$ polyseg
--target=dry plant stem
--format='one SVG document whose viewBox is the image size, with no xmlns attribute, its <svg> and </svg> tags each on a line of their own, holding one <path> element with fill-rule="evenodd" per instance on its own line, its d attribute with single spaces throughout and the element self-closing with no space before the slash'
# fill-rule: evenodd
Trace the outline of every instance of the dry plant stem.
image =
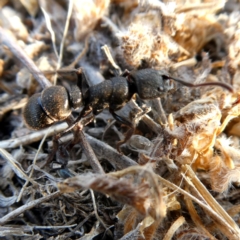
<svg viewBox="0 0 240 240">
<path fill-rule="evenodd" d="M 96 154 L 100 157 L 103 157 L 108 160 L 111 164 L 115 165 L 117 169 L 123 169 L 132 166 L 138 165 L 137 163 L 128 157 L 124 155 L 119 154 L 119 152 L 115 150 L 115 149 L 101 141 L 94 138 L 86 134 L 87 139 L 90 144 L 92 147 L 92 148 L 96 150 Z"/>
<path fill-rule="evenodd" d="M 70 238 L 71 236 L 75 236 L 75 231 L 76 231 L 84 225 L 94 214 L 94 212 L 91 213 L 76 226 L 73 230 L 71 230 L 73 231 L 68 234 L 66 234 L 66 238 L 63 239 L 66 240 Z"/>
<path fill-rule="evenodd" d="M 223 219 L 222 216 L 217 214 L 210 206 L 205 204 L 201 201 L 189 193 L 182 189 L 176 185 L 159 176 L 157 176 L 160 182 L 171 189 L 175 190 L 181 193 L 186 197 L 192 200 L 201 206 L 215 221 L 219 223 L 223 226 L 228 229 L 228 232 L 224 232 L 224 233 L 229 239 L 236 240 L 240 239 L 240 235 L 239 231 L 236 230 Z M 219 228 L 220 231 L 222 231 L 222 228 Z"/>
<path fill-rule="evenodd" d="M 109 49 L 107 45 L 102 46 L 101 48 L 104 52 L 108 59 L 111 64 L 115 69 L 116 70 L 118 71 L 119 75 L 121 74 L 121 70 L 120 68 L 115 62 Z"/>
<path fill-rule="evenodd" d="M 0 237 L 6 237 L 11 235 L 12 237 L 14 234 L 15 238 L 17 236 L 26 236 L 25 234 L 28 232 L 32 232 L 37 229 L 42 229 L 46 230 L 59 229 L 71 228 L 76 227 L 77 224 L 72 224 L 72 225 L 54 226 L 29 226 L 29 225 L 18 227 L 10 226 L 6 226 L 0 227 Z M 34 239 L 33 235 L 27 235 L 30 236 Z"/>
<path fill-rule="evenodd" d="M 8 149 L 31 144 L 31 143 L 39 141 L 44 137 L 46 133 L 48 133 L 47 137 L 52 136 L 65 130 L 68 126 L 66 123 L 62 123 L 58 125 L 55 125 L 47 129 L 42 130 L 38 131 L 35 131 L 27 135 L 17 138 L 10 139 L 8 140 L 0 141 L 0 148 Z"/>
<path fill-rule="evenodd" d="M 155 106 L 156 112 L 157 110 L 158 116 L 160 121 L 163 125 L 167 123 L 167 118 L 164 110 L 162 106 L 161 99 L 159 98 L 157 98 L 153 100 L 153 102 Z"/>
<path fill-rule="evenodd" d="M 58 51 L 57 52 L 56 42 L 55 33 L 52 27 L 51 20 L 48 13 L 47 13 L 43 7 L 41 7 L 41 9 L 45 18 L 46 26 L 49 32 L 50 32 L 53 48 L 54 52 L 56 56 L 56 58 L 59 58 Z"/>
<path fill-rule="evenodd" d="M 198 228 L 202 230 L 202 233 L 209 237 L 210 239 L 214 239 L 216 240 L 216 238 L 210 234 L 208 230 L 207 230 L 202 222 L 200 217 L 194 207 L 192 200 L 188 198 L 183 199 L 185 200 L 186 204 L 192 219 L 196 226 Z M 189 192 L 189 190 L 188 185 L 185 190 L 188 192 Z"/>
<path fill-rule="evenodd" d="M 215 2 L 211 3 L 212 2 L 208 3 L 202 3 L 200 4 L 196 3 L 190 4 L 186 4 L 186 6 L 177 8 L 175 12 L 177 13 L 181 13 L 185 12 L 185 13 L 189 11 L 196 10 L 200 10 L 212 8 L 216 10 L 215 11 L 222 9 L 224 5 L 223 5 L 220 0 L 220 4 L 216 5 L 216 3 Z"/>
<path fill-rule="evenodd" d="M 175 64 L 171 66 L 171 69 L 172 71 L 178 69 L 178 68 L 183 66 L 186 67 L 191 67 L 195 65 L 196 65 L 197 61 L 195 57 L 193 58 L 192 58 L 176 63 Z"/>
<path fill-rule="evenodd" d="M 62 194 L 58 191 L 55 192 L 49 195 L 36 200 L 34 200 L 14 210 L 0 219 L 0 225 L 2 225 L 11 220 L 15 218 L 26 211 L 29 210 L 34 207 L 46 201 L 48 201 L 61 195 Z"/>
<path fill-rule="evenodd" d="M 234 206 L 227 210 L 227 213 L 232 217 L 233 217 L 238 214 L 239 214 L 240 210 L 240 204 L 235 206 Z"/>
<path fill-rule="evenodd" d="M 65 24 L 65 26 L 62 39 L 60 46 L 59 56 L 57 66 L 57 70 L 61 67 L 61 63 L 63 56 L 64 44 L 68 31 L 70 19 L 72 14 L 73 4 L 73 0 L 69 0 L 69 4 L 67 16 Z"/>
<path fill-rule="evenodd" d="M 81 129 L 78 133 L 80 137 L 80 141 L 82 146 L 84 150 L 85 156 L 86 154 L 88 161 L 89 159 L 90 164 L 96 174 L 97 173 L 104 174 L 104 171 L 97 158 L 91 147 L 86 138 L 82 130 Z"/>
<path fill-rule="evenodd" d="M 66 67 L 68 69 L 76 68 L 75 67 L 76 65 L 80 60 L 87 52 L 89 48 L 89 43 L 88 45 L 90 35 L 86 37 L 85 42 L 84 49 L 82 51 L 71 64 Z"/>
<path fill-rule="evenodd" d="M 23 180 L 28 181 L 32 183 L 34 187 L 35 186 L 38 186 L 38 183 L 33 180 L 26 175 L 23 171 L 18 165 L 18 164 L 14 158 L 13 158 L 11 154 L 9 154 L 5 149 L 1 149 L 0 147 L 0 154 L 2 157 L 2 158 L 6 159 L 9 164 L 10 165 L 12 170 L 14 171 L 16 175 L 22 179 L 25 179 Z"/>
<path fill-rule="evenodd" d="M 34 167 L 35 167 L 38 156 L 42 148 L 43 144 L 44 143 L 47 136 L 48 136 L 48 131 L 44 136 L 40 144 L 37 152 L 35 156 L 32 164 L 32 168 L 30 174 L 29 173 L 29 177 L 31 180 L 34 171 Z M 19 202 L 21 198 L 23 193 L 29 182 L 28 180 L 27 180 L 22 188 L 18 197 L 17 202 Z M 49 132 L 49 129 L 48 130 Z"/>
<path fill-rule="evenodd" d="M 68 31 L 69 23 L 72 12 L 73 4 L 73 0 L 70 0 L 69 3 L 69 7 L 64 30 L 63 35 L 60 46 L 59 54 L 58 55 L 57 50 L 55 42 L 55 36 L 51 26 L 51 21 L 47 21 L 48 17 L 47 13 L 46 13 L 43 8 L 42 10 L 46 19 L 46 23 L 48 23 L 49 27 L 48 28 L 51 34 L 52 38 L 53 45 L 54 51 L 58 60 L 56 70 L 56 72 L 60 69 L 63 55 L 64 45 L 65 39 Z M 54 85 L 56 85 L 57 79 L 57 74 L 55 74 L 54 77 Z"/>
<path fill-rule="evenodd" d="M 0 237 L 5 237 L 10 235 L 13 236 L 21 236 L 25 235 L 28 232 L 32 232 L 34 229 L 34 227 L 26 226 L 17 227 L 11 226 L 2 226 L 4 227 L 0 227 Z"/>
<path fill-rule="evenodd" d="M 32 73 L 34 77 L 42 87 L 43 88 L 51 86 L 50 82 L 46 79 L 42 72 L 37 68 L 35 64 L 18 45 L 6 31 L 1 27 L 0 28 L 0 40 L 2 43 L 2 44 L 6 45 L 13 54 L 16 57 L 21 61 L 28 70 Z"/>
<path fill-rule="evenodd" d="M 183 169 L 185 171 L 187 178 L 188 176 L 191 180 L 191 183 L 193 183 L 193 185 L 191 184 L 189 185 L 194 186 L 211 208 L 224 218 L 226 222 L 238 231 L 240 235 L 240 231 L 239 228 L 233 220 L 221 206 L 212 196 L 209 192 L 197 177 L 196 175 L 190 167 L 190 166 L 185 165 L 184 164 Z M 190 182 L 188 181 L 187 181 L 188 183 Z"/>
<path fill-rule="evenodd" d="M 90 193 L 92 198 L 94 210 L 95 215 L 98 220 L 103 226 L 106 230 L 107 228 L 107 227 L 103 221 L 98 214 L 97 207 L 94 194 L 94 191 L 90 189 Z"/>
<path fill-rule="evenodd" d="M 32 227 L 33 231 L 35 229 L 55 229 L 70 228 L 74 227 L 78 224 L 71 224 L 73 225 L 69 225 L 57 226 L 36 226 Z"/>
<path fill-rule="evenodd" d="M 108 18 L 109 17 L 103 16 L 101 19 L 102 22 L 101 27 L 109 26 L 108 27 L 113 31 L 111 32 L 118 33 L 119 31 L 119 29 L 116 24 L 113 24 L 115 23 Z"/>
<path fill-rule="evenodd" d="M 8 112 L 14 110 L 20 109 L 25 106 L 26 103 L 28 99 L 27 97 L 24 97 L 20 99 L 19 98 L 19 102 L 17 97 L 17 101 L 16 99 L 17 102 L 13 101 L 11 103 L 10 101 L 8 105 L 1 108 L 0 113 L 0 121 L 4 115 Z M 3 89 L 2 89 L 2 90 L 6 91 Z M 11 93 L 12 95 L 14 94 L 12 93 Z M 1 85 L 1 82 L 0 84 Z M 0 87 L 1 89 L 1 86 Z"/>
<path fill-rule="evenodd" d="M 163 129 L 159 124 L 158 124 L 151 118 L 147 115 L 144 115 L 142 119 L 142 120 L 151 130 L 157 134 L 161 133 Z"/>
<path fill-rule="evenodd" d="M 35 229 L 58 229 L 69 228 L 76 227 L 77 224 L 73 224 L 71 225 L 54 226 L 25 226 L 24 225 L 21 229 L 20 227 L 17 228 L 9 226 L 0 227 L 0 237 L 1 235 L 3 236 L 2 232 L 5 230 L 6 231 L 10 231 L 8 232 L 19 230 L 17 231 L 22 231 L 26 232 L 33 231 Z"/>
<path fill-rule="evenodd" d="M 171 226 L 166 234 L 163 239 L 164 240 L 171 240 L 175 232 L 186 222 L 184 217 L 182 216 L 180 216 Z"/>
</svg>

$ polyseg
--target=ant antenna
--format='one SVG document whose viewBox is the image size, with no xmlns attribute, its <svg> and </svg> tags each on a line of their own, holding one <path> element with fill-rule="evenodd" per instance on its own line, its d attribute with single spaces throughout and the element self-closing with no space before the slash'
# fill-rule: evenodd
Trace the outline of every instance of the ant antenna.
<svg viewBox="0 0 240 240">
<path fill-rule="evenodd" d="M 234 89 L 229 84 L 221 82 L 208 82 L 196 84 L 193 84 L 180 79 L 175 78 L 164 75 L 163 74 L 163 79 L 166 80 L 172 79 L 177 82 L 181 83 L 181 84 L 186 86 L 189 87 L 193 87 L 210 86 L 219 86 L 224 88 L 228 90 L 228 91 L 233 93 L 234 91 Z"/>
</svg>

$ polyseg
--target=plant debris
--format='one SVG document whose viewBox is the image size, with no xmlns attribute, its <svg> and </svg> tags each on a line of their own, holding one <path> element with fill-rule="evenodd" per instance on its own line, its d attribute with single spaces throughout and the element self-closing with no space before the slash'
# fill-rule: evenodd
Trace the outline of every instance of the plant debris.
<svg viewBox="0 0 240 240">
<path fill-rule="evenodd" d="M 30 0 L 5 0 L 0 2 L 0 129 L 0 237 L 6 239 L 141 239 L 182 239 L 226 239 L 236 240 L 240 239 L 239 217 L 240 207 L 240 138 L 240 49 L 240 2 L 232 0 L 173 1 L 147 0 L 68 0 Z M 187 82 L 190 87 L 184 86 L 179 82 L 171 83 L 171 90 L 162 97 L 143 101 L 137 94 L 116 114 L 137 126 L 134 134 L 121 148 L 122 153 L 117 151 L 119 144 L 130 130 L 114 119 L 108 109 L 95 116 L 84 116 L 78 124 L 73 124 L 83 106 L 72 111 L 72 115 L 63 121 L 55 124 L 46 129 L 33 131 L 27 128 L 22 115 L 22 109 L 32 95 L 52 85 L 60 85 L 70 90 L 78 81 L 76 73 L 85 73 L 90 87 L 119 75 L 126 77 L 127 71 L 146 69 L 157 69 L 164 75 Z M 220 86 L 213 86 L 210 82 L 218 82 Z M 63 132 L 70 126 L 72 131 Z"/>
</svg>

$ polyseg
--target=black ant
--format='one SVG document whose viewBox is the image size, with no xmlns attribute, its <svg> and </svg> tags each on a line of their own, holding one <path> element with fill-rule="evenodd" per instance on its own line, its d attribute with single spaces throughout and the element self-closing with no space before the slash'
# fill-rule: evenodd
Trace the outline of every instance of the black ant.
<svg viewBox="0 0 240 240">
<path fill-rule="evenodd" d="M 48 127 L 56 122 L 64 120 L 71 114 L 72 110 L 83 106 L 83 108 L 76 120 L 75 119 L 74 125 L 82 118 L 86 116 L 92 112 L 94 116 L 98 114 L 106 108 L 108 108 L 113 117 L 119 122 L 130 127 L 130 131 L 126 135 L 124 140 L 118 143 L 117 148 L 120 152 L 120 146 L 128 140 L 129 140 L 134 131 L 135 124 L 117 114 L 116 111 L 122 108 L 128 102 L 131 100 L 134 94 L 138 94 L 141 99 L 146 100 L 162 97 L 172 89 L 173 89 L 173 85 L 171 79 L 189 87 L 194 87 L 214 85 L 223 87 L 232 92 L 233 92 L 233 88 L 227 84 L 219 82 L 212 82 L 197 84 L 188 83 L 182 80 L 163 75 L 159 70 L 151 69 L 134 70 L 129 72 L 125 71 L 121 76 L 113 77 L 109 80 L 106 80 L 94 86 L 89 86 L 83 69 L 72 70 L 77 73 L 78 79 L 78 84 L 71 87 L 71 89 L 67 89 L 62 86 L 52 86 L 45 89 L 40 93 L 35 94 L 30 98 L 23 111 L 23 115 L 27 127 L 38 130 Z M 73 126 L 67 129 L 68 132 Z"/>
</svg>

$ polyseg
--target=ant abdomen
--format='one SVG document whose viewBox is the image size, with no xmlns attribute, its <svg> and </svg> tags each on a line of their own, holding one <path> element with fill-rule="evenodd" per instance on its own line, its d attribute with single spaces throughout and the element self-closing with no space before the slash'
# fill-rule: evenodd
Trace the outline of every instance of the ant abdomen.
<svg viewBox="0 0 240 240">
<path fill-rule="evenodd" d="M 41 96 L 41 101 L 42 107 L 48 116 L 55 121 L 60 121 L 66 119 L 71 113 L 71 108 L 68 94 L 67 89 L 62 86 L 52 86 L 43 90 Z"/>
<path fill-rule="evenodd" d="M 42 107 L 40 103 L 41 95 L 40 93 L 36 93 L 38 94 L 34 94 L 29 100 L 26 105 L 23 109 L 23 115 L 26 126 L 31 129 L 36 130 L 42 129 L 47 127 L 53 124 L 55 122 L 50 118 L 48 117 L 42 108 Z"/>
<path fill-rule="evenodd" d="M 31 97 L 26 105 L 23 110 L 23 114 L 27 127 L 37 130 L 45 128 L 51 125 L 55 122 L 65 120 L 71 113 L 71 106 L 67 89 L 61 86 L 52 86 L 43 90 L 41 94 L 39 93 L 35 94 Z"/>
</svg>

